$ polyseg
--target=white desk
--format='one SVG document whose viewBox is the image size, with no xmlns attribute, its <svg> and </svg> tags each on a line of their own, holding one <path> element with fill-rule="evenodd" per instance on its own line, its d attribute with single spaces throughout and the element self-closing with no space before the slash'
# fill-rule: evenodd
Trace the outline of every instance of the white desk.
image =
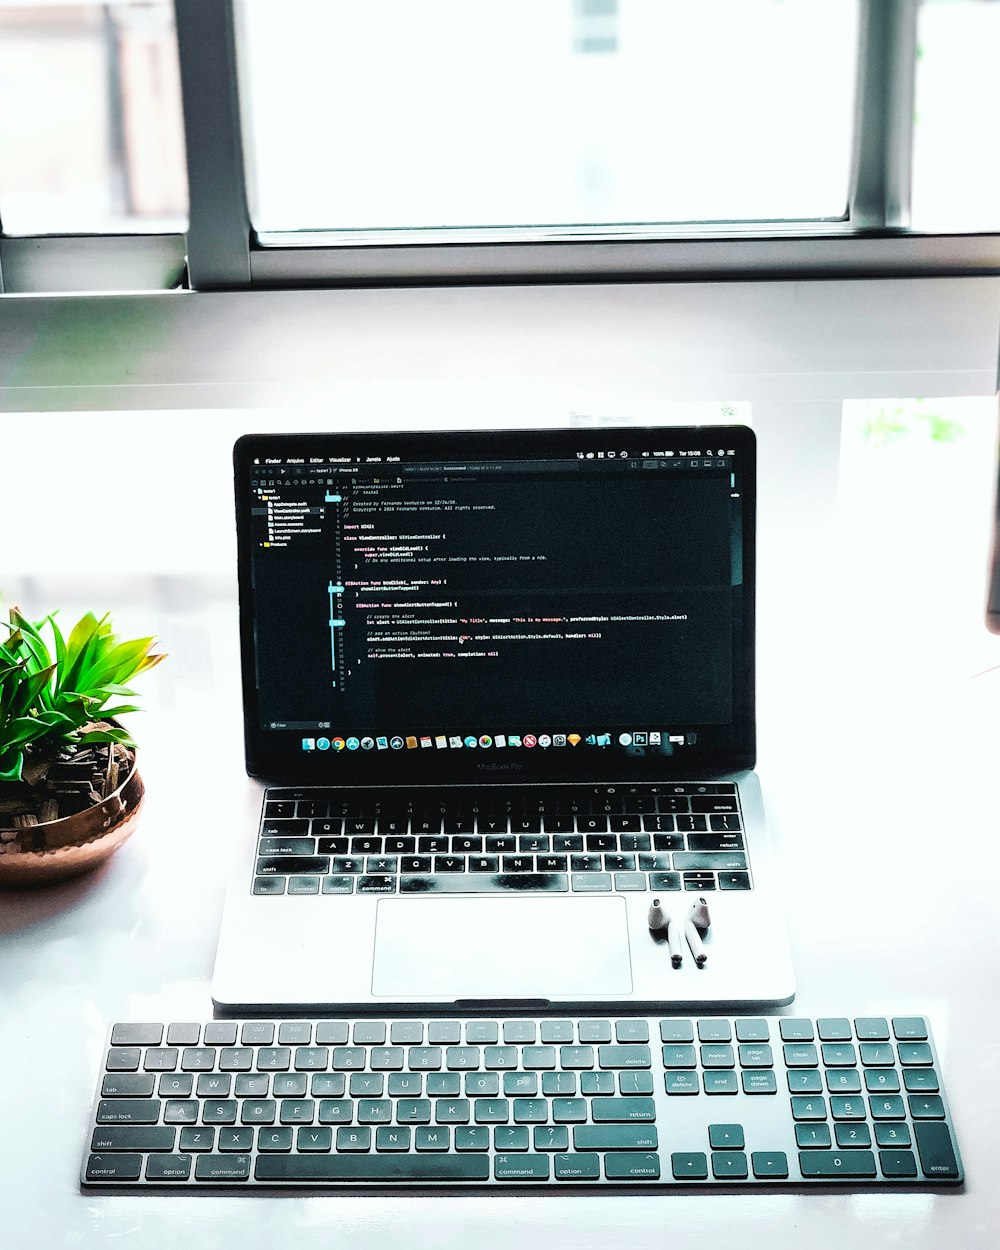
<svg viewBox="0 0 1000 1250">
<path fill-rule="evenodd" d="M 233 831 L 255 815 L 256 791 L 243 775 L 234 595 L 230 584 L 154 579 L 121 582 L 111 607 L 122 629 L 156 629 L 172 654 L 143 684 L 147 712 L 134 720 L 148 794 L 145 818 L 133 839 L 99 874 L 44 891 L 0 895 L 0 1124 L 1 1239 L 8 1248 L 135 1246 L 310 1250 L 335 1244 L 382 1250 L 388 1245 L 505 1247 L 782 1247 L 905 1246 L 908 1250 L 995 1247 L 1000 1220 L 998 1105 L 1000 1029 L 996 800 L 1000 734 L 1000 672 L 957 682 L 940 665 L 907 677 L 891 632 L 890 608 L 864 601 L 865 629 L 847 630 L 836 606 L 852 572 L 842 567 L 827 582 L 786 567 L 796 546 L 772 541 L 762 572 L 760 612 L 760 773 L 787 885 L 788 920 L 799 982 L 795 1013 L 848 1015 L 924 1012 L 931 1016 L 968 1178 L 963 1193 L 809 1193 L 339 1197 L 287 1197 L 80 1194 L 77 1177 L 107 1022 L 117 1019 L 196 1019 L 210 1016 L 209 982 Z M 73 600 L 72 584 L 56 580 L 8 585 L 30 611 Z M 200 754 L 198 735 L 212 747 L 216 772 L 185 791 L 177 778 Z M 850 776 L 851 788 L 832 788 L 838 776 Z M 793 599 L 775 588 L 795 585 Z"/>
</svg>

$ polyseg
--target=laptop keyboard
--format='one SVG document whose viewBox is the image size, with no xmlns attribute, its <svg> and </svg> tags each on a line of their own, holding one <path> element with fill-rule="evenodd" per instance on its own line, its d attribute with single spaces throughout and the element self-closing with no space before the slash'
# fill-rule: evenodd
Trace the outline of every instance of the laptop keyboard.
<svg viewBox="0 0 1000 1250">
<path fill-rule="evenodd" d="M 464 788 L 394 792 L 388 789 L 268 789 L 263 807 L 253 892 L 260 895 L 309 894 L 479 893 L 521 891 L 568 893 L 746 890 L 752 887 L 736 787 L 733 783 L 566 787 Z"/>
<path fill-rule="evenodd" d="M 916 1188 L 962 1182 L 962 1169 L 928 1021 L 922 1016 L 889 1017 L 667 1018 L 625 1017 L 304 1020 L 114 1025 L 109 1034 L 80 1176 L 84 1186 L 202 1188 L 441 1186 L 650 1187 L 710 1188 L 732 1182 L 755 1188 L 822 1184 Z"/>
</svg>

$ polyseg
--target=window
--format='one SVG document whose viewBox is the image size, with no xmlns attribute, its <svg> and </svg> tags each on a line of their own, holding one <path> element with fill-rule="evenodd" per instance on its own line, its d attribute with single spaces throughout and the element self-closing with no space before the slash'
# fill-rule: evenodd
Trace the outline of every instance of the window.
<svg viewBox="0 0 1000 1250">
<path fill-rule="evenodd" d="M 169 0 L 119 0 L 113 3 L 42 4 L 16 0 L 0 0 L 0 220 L 7 235 L 180 231 L 186 224 L 187 194 L 173 7 Z"/>
<path fill-rule="evenodd" d="M 1000 271 L 1000 178 L 990 157 L 999 122 L 1000 5 L 991 0 L 550 0 L 112 0 L 51 5 L 32 0 L 0 0 L 0 291 L 196 289 L 525 281 L 993 273 Z"/>
<path fill-rule="evenodd" d="M 1000 75 L 996 72 L 1000 53 L 1000 5 L 986 0 L 927 0 L 921 5 L 917 48 L 913 183 L 913 228 L 930 231 L 996 231 L 1000 212 L 1000 163 L 993 157 L 1000 120 Z"/>
<path fill-rule="evenodd" d="M 325 229 L 371 242 L 375 232 L 415 231 L 473 238 L 516 227 L 544 237 L 646 231 L 683 223 L 841 220 L 847 213 L 857 38 L 857 5 L 850 0 L 713 0 L 696 4 L 646 0 L 506 0 L 368 0 L 251 0 L 240 4 L 241 97 L 245 111 L 252 222 L 260 234 Z"/>
</svg>

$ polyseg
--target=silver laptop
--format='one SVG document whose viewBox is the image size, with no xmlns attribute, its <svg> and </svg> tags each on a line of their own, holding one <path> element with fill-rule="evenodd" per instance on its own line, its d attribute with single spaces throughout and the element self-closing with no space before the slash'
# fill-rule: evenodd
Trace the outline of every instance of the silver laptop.
<svg viewBox="0 0 1000 1250">
<path fill-rule="evenodd" d="M 794 979 L 754 763 L 754 438 L 745 427 L 637 428 L 247 436 L 234 449 L 246 762 L 261 785 L 261 818 L 242 840 L 226 902 L 213 982 L 213 1000 L 221 1012 L 412 1009 L 587 1008 L 606 1003 L 645 1009 L 774 1006 L 793 999 Z"/>
</svg>

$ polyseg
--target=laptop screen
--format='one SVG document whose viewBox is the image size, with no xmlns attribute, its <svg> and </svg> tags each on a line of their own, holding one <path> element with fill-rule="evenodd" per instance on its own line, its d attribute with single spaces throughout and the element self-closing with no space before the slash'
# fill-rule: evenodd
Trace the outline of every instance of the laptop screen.
<svg viewBox="0 0 1000 1250">
<path fill-rule="evenodd" d="M 246 436 L 235 447 L 247 764 L 252 773 L 270 778 L 351 783 L 647 779 L 749 766 L 753 761 L 753 568 L 754 440 L 745 427 L 612 429 Z"/>
</svg>

